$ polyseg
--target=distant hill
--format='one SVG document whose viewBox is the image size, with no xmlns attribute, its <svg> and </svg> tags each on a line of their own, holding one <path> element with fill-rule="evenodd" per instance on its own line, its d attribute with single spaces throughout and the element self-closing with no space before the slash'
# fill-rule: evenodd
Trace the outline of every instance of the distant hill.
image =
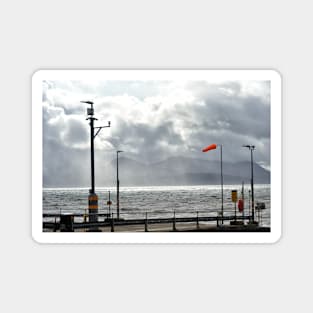
<svg viewBox="0 0 313 313">
<path fill-rule="evenodd" d="M 167 159 L 157 163 L 147 164 L 131 159 L 124 157 L 119 157 L 119 175 L 121 186 L 161 185 L 191 185 L 216 184 L 220 183 L 220 161 L 211 161 L 200 159 L 181 157 L 175 157 Z M 223 174 L 224 184 L 241 184 L 241 182 L 250 183 L 251 170 L 249 161 L 245 162 L 237 162 L 235 163 L 223 162 Z M 108 163 L 102 168 L 105 173 L 106 180 L 100 174 L 98 169 L 97 185 L 111 185 L 116 183 L 116 158 Z M 255 163 L 254 166 L 254 183 L 270 183 L 270 172 Z"/>
</svg>

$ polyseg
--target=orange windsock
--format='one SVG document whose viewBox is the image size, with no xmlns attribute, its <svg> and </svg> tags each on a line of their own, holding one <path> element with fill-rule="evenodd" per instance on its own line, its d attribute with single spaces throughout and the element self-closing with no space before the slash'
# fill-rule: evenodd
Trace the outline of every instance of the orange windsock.
<svg viewBox="0 0 313 313">
<path fill-rule="evenodd" d="M 212 144 L 208 146 L 202 150 L 202 152 L 206 152 L 210 150 L 216 149 L 217 147 L 217 145 L 216 144 Z"/>
</svg>

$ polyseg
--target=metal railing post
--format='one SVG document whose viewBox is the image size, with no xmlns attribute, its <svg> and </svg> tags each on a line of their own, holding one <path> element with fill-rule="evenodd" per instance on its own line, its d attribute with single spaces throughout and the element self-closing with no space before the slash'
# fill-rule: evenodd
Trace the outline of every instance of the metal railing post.
<svg viewBox="0 0 313 313">
<path fill-rule="evenodd" d="M 87 209 L 85 209 L 83 221 L 85 224 L 87 221 Z"/>
<path fill-rule="evenodd" d="M 176 226 L 176 220 L 175 209 L 174 211 L 173 224 L 173 231 L 177 231 Z"/>
<path fill-rule="evenodd" d="M 111 232 L 114 232 L 114 215 L 113 217 L 114 213 L 112 213 L 111 224 Z"/>
<path fill-rule="evenodd" d="M 199 218 L 198 213 L 199 213 L 197 210 L 197 215 L 196 228 L 199 229 Z"/>
<path fill-rule="evenodd" d="M 145 232 L 148 232 L 148 225 L 147 212 L 145 214 Z"/>
</svg>

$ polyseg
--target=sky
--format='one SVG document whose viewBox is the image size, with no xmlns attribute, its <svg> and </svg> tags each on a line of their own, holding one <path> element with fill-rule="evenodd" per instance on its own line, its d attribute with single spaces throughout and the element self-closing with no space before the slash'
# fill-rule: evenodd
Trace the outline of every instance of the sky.
<svg viewBox="0 0 313 313">
<path fill-rule="evenodd" d="M 254 160 L 265 168 L 270 170 L 270 81 L 205 81 L 201 80 L 157 81 L 98 81 L 94 80 L 76 81 L 59 81 L 43 81 L 43 180 L 57 187 L 63 185 L 65 181 L 69 184 L 79 181 L 83 183 L 90 180 L 90 130 L 86 110 L 88 106 L 80 101 L 90 100 L 94 102 L 94 106 L 96 121 L 94 126 L 104 126 L 111 122 L 111 127 L 102 129 L 95 139 L 95 165 L 115 159 L 116 150 L 124 150 L 123 156 L 148 164 L 161 161 L 170 157 L 185 157 L 215 160 L 219 160 L 219 152 L 202 153 L 202 148 L 213 143 L 223 145 L 223 160 L 229 162 L 250 161 L 250 152 L 241 146 L 245 144 L 255 145 Z"/>
</svg>

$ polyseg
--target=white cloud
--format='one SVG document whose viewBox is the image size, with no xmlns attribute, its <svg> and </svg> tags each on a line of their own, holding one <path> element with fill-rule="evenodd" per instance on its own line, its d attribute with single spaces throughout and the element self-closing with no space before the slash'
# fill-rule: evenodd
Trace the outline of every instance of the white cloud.
<svg viewBox="0 0 313 313">
<path fill-rule="evenodd" d="M 127 155 L 149 162 L 159 161 L 163 158 L 180 155 L 199 158 L 208 157 L 201 154 L 201 149 L 206 145 L 214 142 L 223 144 L 225 152 L 224 160 L 233 161 L 247 160 L 247 151 L 241 148 L 242 144 L 256 144 L 255 159 L 265 167 L 270 167 L 270 87 L 268 82 L 224 82 L 186 81 L 170 82 L 146 81 L 125 82 L 115 81 L 90 81 L 86 82 L 78 81 L 55 81 L 43 83 L 43 99 L 44 147 L 49 153 L 44 153 L 44 165 L 45 176 L 49 175 L 48 171 L 53 169 L 47 165 L 53 157 L 56 165 L 55 159 L 64 158 L 62 151 L 66 151 L 74 156 L 77 151 L 81 151 L 80 157 L 88 155 L 89 147 L 89 126 L 86 120 L 86 105 L 79 102 L 83 100 L 94 100 L 95 115 L 98 119 L 96 126 L 105 126 L 110 119 L 113 127 L 103 129 L 94 142 L 98 153 L 120 149 L 127 151 Z M 57 153 L 50 155 L 52 145 L 57 146 Z M 76 162 L 69 166 L 75 171 Z M 89 176 L 87 167 L 85 176 Z M 82 161 L 89 163 L 89 159 Z"/>
</svg>

